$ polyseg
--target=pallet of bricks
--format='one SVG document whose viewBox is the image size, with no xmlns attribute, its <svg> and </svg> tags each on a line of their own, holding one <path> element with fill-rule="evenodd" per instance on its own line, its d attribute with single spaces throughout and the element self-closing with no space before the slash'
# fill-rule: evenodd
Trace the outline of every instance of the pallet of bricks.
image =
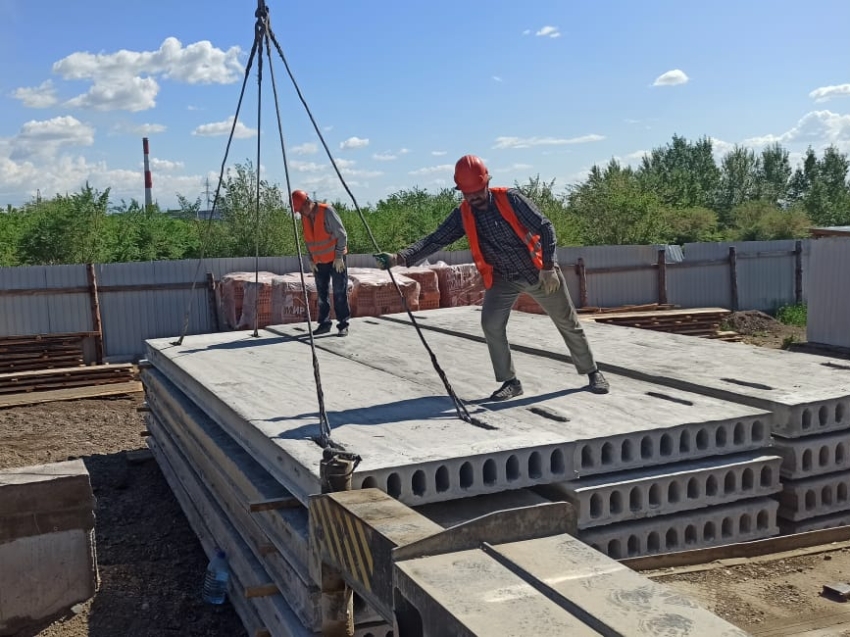
<svg viewBox="0 0 850 637">
<path fill-rule="evenodd" d="M 349 279 L 354 283 L 350 301 L 352 316 L 376 316 L 404 312 L 405 308 L 399 293 L 388 272 L 379 269 L 363 268 L 349 268 Z M 404 298 L 407 308 L 411 311 L 419 311 L 420 286 L 419 282 L 400 273 L 393 272 L 393 277 Z"/>
</svg>

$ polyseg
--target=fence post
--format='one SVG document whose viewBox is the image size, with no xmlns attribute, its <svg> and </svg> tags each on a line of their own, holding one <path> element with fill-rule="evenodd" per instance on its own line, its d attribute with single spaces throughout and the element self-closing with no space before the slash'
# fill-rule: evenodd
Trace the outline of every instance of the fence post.
<svg viewBox="0 0 850 637">
<path fill-rule="evenodd" d="M 586 307 L 588 303 L 587 292 L 587 286 L 586 271 L 584 261 L 582 257 L 579 257 L 576 262 L 575 271 L 579 279 L 579 307 L 581 308 Z"/>
<path fill-rule="evenodd" d="M 104 353 L 102 323 L 99 302 L 98 287 L 94 264 L 88 263 L 86 267 L 88 281 L 90 302 L 91 307 L 93 331 L 96 332 L 95 341 L 95 345 L 96 361 L 98 365 L 103 365 Z"/>
<path fill-rule="evenodd" d="M 657 261 L 658 293 L 658 301 L 659 305 L 665 305 L 668 303 L 667 282 L 666 253 L 666 249 L 659 249 L 657 253 Z"/>
<path fill-rule="evenodd" d="M 795 256 L 795 301 L 798 305 L 803 303 L 803 276 L 802 253 L 802 241 L 798 239 L 795 243 L 795 248 L 794 252 Z"/>
<path fill-rule="evenodd" d="M 729 250 L 730 279 L 731 295 L 731 308 L 733 312 L 739 310 L 739 295 L 738 286 L 736 249 L 733 245 Z"/>
</svg>

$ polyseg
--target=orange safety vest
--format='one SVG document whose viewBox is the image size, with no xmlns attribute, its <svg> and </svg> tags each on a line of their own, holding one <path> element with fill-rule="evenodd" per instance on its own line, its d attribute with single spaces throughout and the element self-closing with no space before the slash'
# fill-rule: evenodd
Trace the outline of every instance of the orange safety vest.
<svg viewBox="0 0 850 637">
<path fill-rule="evenodd" d="M 314 263 L 330 263 L 334 261 L 337 240 L 326 231 L 324 221 L 328 205 L 323 203 L 317 203 L 318 210 L 312 218 L 302 215 L 301 219 L 305 243 Z"/>
<path fill-rule="evenodd" d="M 517 235 L 525 244 L 529 251 L 533 264 L 540 270 L 544 266 L 539 234 L 532 234 L 520 223 L 507 195 L 508 188 L 502 187 L 494 187 L 489 189 L 493 195 L 497 208 L 502 216 L 510 225 Z M 485 287 L 489 289 L 492 285 L 493 279 L 493 266 L 486 262 L 480 248 L 474 214 L 468 202 L 464 200 L 461 205 L 461 213 L 464 229 L 467 236 L 474 262 L 482 276 Z"/>
</svg>

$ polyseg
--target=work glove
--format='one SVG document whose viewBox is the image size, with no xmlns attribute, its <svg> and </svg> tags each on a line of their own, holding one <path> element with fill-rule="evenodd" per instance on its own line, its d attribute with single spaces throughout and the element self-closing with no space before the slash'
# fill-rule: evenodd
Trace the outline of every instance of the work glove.
<svg viewBox="0 0 850 637">
<path fill-rule="evenodd" d="M 560 280 L 557 272 L 554 268 L 549 270 L 541 269 L 539 275 L 539 280 L 542 290 L 547 294 L 551 294 L 559 289 L 560 285 Z"/>
<path fill-rule="evenodd" d="M 336 272 L 341 273 L 345 270 L 345 265 L 342 257 L 336 257 L 333 262 L 333 266 Z"/>
<path fill-rule="evenodd" d="M 311 259 L 310 264 L 310 266 L 311 272 L 315 274 L 317 271 L 317 264 L 313 261 Z"/>
<path fill-rule="evenodd" d="M 381 269 L 387 270 L 391 268 L 396 266 L 398 262 L 398 258 L 396 254 L 383 252 L 373 255 Z"/>
</svg>

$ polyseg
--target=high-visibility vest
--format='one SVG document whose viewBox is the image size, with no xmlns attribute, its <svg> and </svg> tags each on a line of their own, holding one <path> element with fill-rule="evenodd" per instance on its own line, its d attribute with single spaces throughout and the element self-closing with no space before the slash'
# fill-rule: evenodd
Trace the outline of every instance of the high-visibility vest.
<svg viewBox="0 0 850 637">
<path fill-rule="evenodd" d="M 309 252 L 314 263 L 330 263 L 334 262 L 337 240 L 327 232 L 324 222 L 328 204 L 318 203 L 316 213 L 310 218 L 303 214 L 301 218 L 304 238 Z"/>
<path fill-rule="evenodd" d="M 520 222 L 511 204 L 507 194 L 508 188 L 502 187 L 494 187 L 489 189 L 493 196 L 498 210 L 502 216 L 509 224 L 517 235 L 525 244 L 528 249 L 532 262 L 539 271 L 543 266 L 542 248 L 539 235 L 530 233 Z M 467 236 L 474 263 L 482 276 L 485 287 L 491 288 L 493 280 L 493 267 L 485 260 L 480 247 L 474 215 L 469 203 L 465 199 L 461 205 L 461 213 L 464 229 Z"/>
</svg>

